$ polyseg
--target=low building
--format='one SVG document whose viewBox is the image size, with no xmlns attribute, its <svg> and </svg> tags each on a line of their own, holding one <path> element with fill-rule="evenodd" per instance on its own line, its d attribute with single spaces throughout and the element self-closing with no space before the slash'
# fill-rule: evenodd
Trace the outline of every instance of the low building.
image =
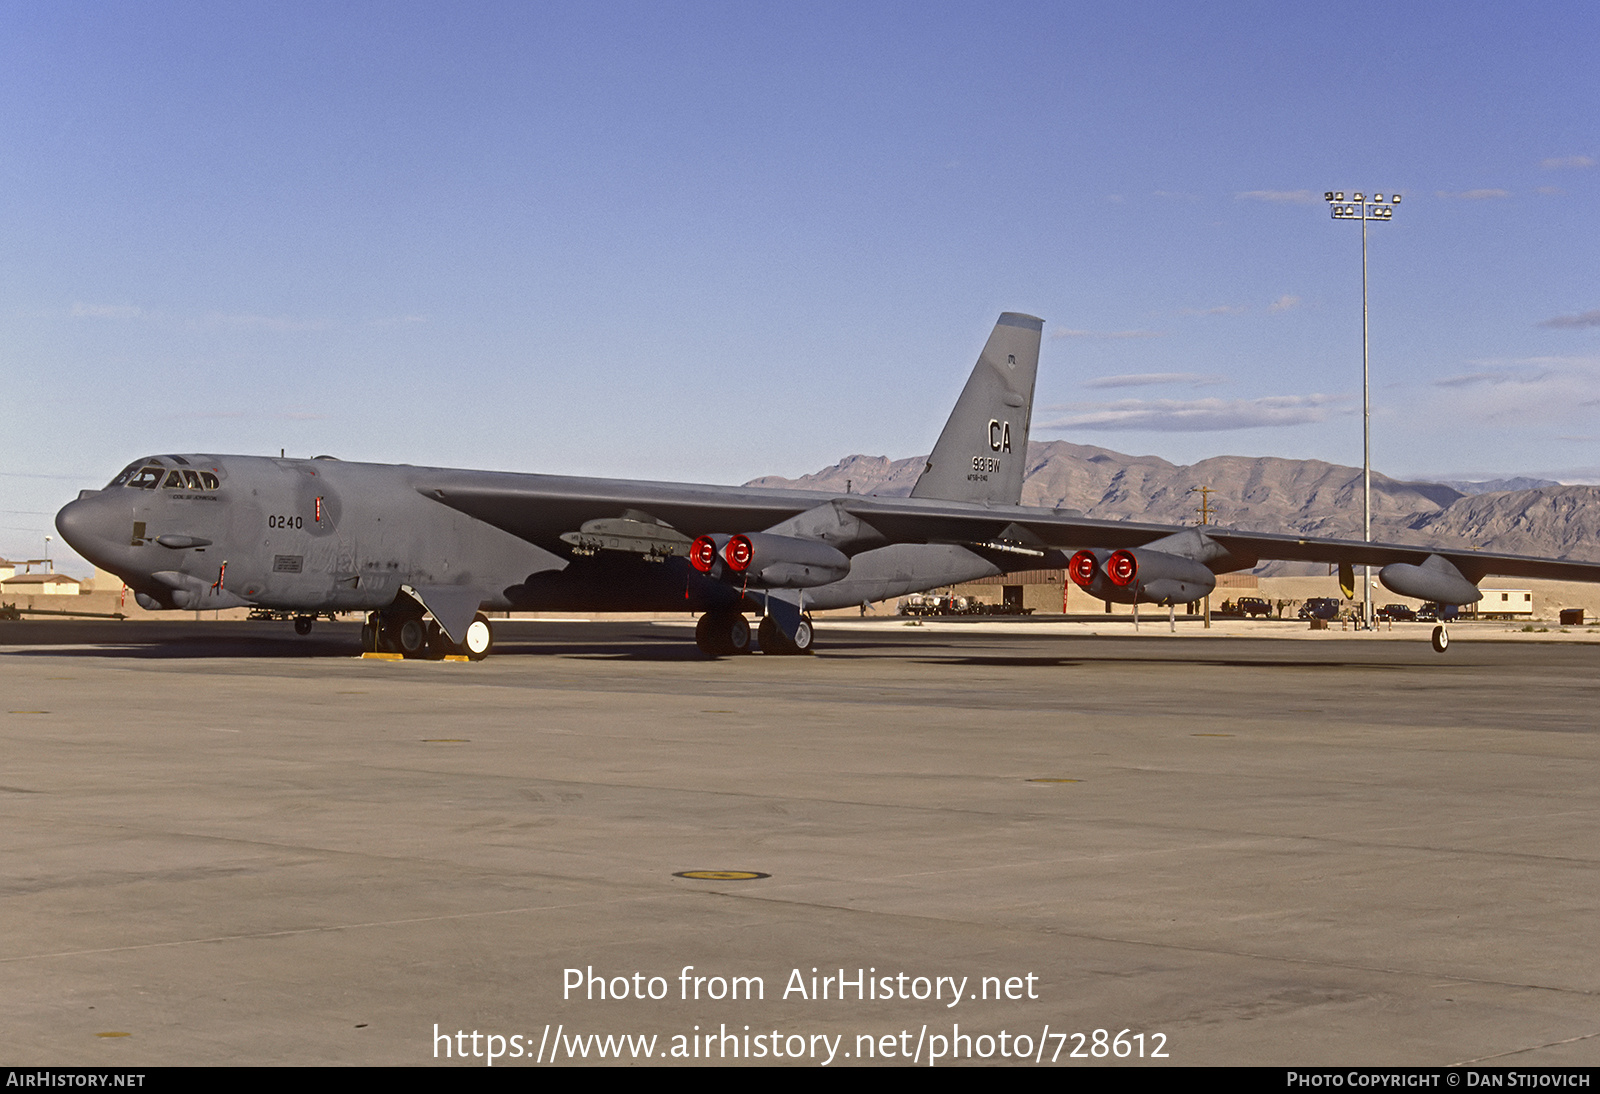
<svg viewBox="0 0 1600 1094">
<path fill-rule="evenodd" d="M 66 575 L 48 571 L 41 573 L 29 572 L 9 577 L 0 582 L 0 596 L 10 599 L 43 595 L 78 595 L 82 589 L 79 580 Z"/>
<path fill-rule="evenodd" d="M 1531 589 L 1481 588 L 1482 599 L 1475 604 L 1462 606 L 1460 614 L 1479 618 L 1532 619 L 1534 614 L 1533 596 Z"/>
</svg>

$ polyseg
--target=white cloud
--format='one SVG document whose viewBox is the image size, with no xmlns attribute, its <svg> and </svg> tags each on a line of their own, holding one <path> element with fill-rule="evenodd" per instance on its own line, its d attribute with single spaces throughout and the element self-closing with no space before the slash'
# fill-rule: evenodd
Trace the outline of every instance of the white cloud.
<svg viewBox="0 0 1600 1094">
<path fill-rule="evenodd" d="M 1431 382 L 1413 406 L 1417 419 L 1480 423 L 1492 427 L 1547 430 L 1563 426 L 1563 432 L 1591 427 L 1600 386 L 1600 358 L 1573 356 L 1547 356 L 1475 361 L 1476 371 Z"/>
<path fill-rule="evenodd" d="M 1275 300 L 1269 307 L 1269 312 L 1278 313 L 1287 311 L 1298 307 L 1301 303 L 1301 299 L 1298 295 L 1284 294 Z"/>
<path fill-rule="evenodd" d="M 1049 409 L 1071 411 L 1066 417 L 1040 424 L 1038 428 L 1113 431 L 1204 432 L 1301 425 L 1325 420 L 1345 398 L 1314 393 L 1306 396 L 1267 396 L 1254 399 L 1142 400 L 1133 399 L 1107 403 L 1075 403 Z"/>
<path fill-rule="evenodd" d="M 1225 382 L 1224 376 L 1193 373 L 1147 373 L 1118 375 L 1094 378 L 1083 382 L 1083 386 L 1091 388 L 1114 388 L 1185 384 L 1195 386 L 1219 384 Z"/>
<path fill-rule="evenodd" d="M 1537 324 L 1542 327 L 1561 329 L 1578 329 L 1596 327 L 1600 327 L 1600 308 L 1577 314 L 1552 317 Z"/>
<path fill-rule="evenodd" d="M 308 320 L 277 316 L 266 316 L 250 314 L 232 315 L 217 313 L 211 313 L 202 321 L 207 324 L 266 330 L 277 332 L 297 332 L 328 329 L 334 324 L 324 319 L 316 319 Z"/>
<path fill-rule="evenodd" d="M 1321 196 L 1309 190 L 1302 189 L 1289 191 L 1277 190 L 1256 190 L 1237 193 L 1236 199 L 1278 204 L 1314 205 L 1322 200 Z"/>
<path fill-rule="evenodd" d="M 1054 328 L 1050 336 L 1054 339 L 1070 338 L 1089 339 L 1135 339 L 1163 337 L 1165 332 L 1142 330 L 1098 331 L 1064 328 Z"/>
<path fill-rule="evenodd" d="M 1595 166 L 1597 162 L 1595 158 L 1585 155 L 1571 155 L 1569 156 L 1547 158 L 1541 161 L 1541 167 L 1548 170 L 1571 169 L 1583 169 Z"/>
<path fill-rule="evenodd" d="M 1495 188 L 1484 188 L 1458 192 L 1436 191 L 1436 196 L 1442 199 L 1477 200 L 1491 200 L 1506 199 L 1512 196 L 1509 190 Z"/>
<path fill-rule="evenodd" d="M 104 319 L 130 319 L 139 317 L 142 313 L 139 307 L 128 305 L 94 305 L 74 302 L 71 312 L 71 316 Z"/>
<path fill-rule="evenodd" d="M 1219 305 L 1202 309 L 1192 308 L 1180 309 L 1180 315 L 1191 316 L 1227 315 L 1244 313 L 1248 310 L 1247 306 Z"/>
</svg>

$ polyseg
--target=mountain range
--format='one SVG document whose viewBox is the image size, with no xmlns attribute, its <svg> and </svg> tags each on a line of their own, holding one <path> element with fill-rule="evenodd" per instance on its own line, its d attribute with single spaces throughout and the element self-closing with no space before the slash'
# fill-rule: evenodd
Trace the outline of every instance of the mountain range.
<svg viewBox="0 0 1600 1094">
<path fill-rule="evenodd" d="M 1251 531 L 1286 532 L 1356 540 L 1362 539 L 1362 469 L 1318 461 L 1265 457 L 1220 456 L 1189 465 L 1063 441 L 1030 442 L 1021 501 L 1023 505 L 1077 509 L 1092 518 L 1174 524 L 1198 524 L 1202 487 L 1209 488 L 1209 523 Z M 1373 472 L 1372 481 L 1372 538 L 1382 542 L 1460 544 L 1499 553 L 1590 560 L 1600 556 L 1600 486 L 1565 486 L 1550 480 L 1518 478 L 1487 482 L 1405 482 Z M 909 495 L 927 457 L 900 460 L 852 454 L 832 466 L 794 480 L 768 475 L 745 485 L 899 496 Z M 1303 564 L 1268 563 L 1258 573 L 1304 572 Z"/>
</svg>

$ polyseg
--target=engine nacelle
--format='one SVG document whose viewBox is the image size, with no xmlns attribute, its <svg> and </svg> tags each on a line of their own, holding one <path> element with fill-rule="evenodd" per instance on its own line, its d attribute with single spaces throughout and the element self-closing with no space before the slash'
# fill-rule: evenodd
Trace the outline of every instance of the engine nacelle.
<svg viewBox="0 0 1600 1094">
<path fill-rule="evenodd" d="M 1113 552 L 1106 549 L 1084 549 L 1076 552 L 1069 560 L 1067 570 L 1069 579 L 1096 599 L 1129 602 L 1121 586 L 1113 584 L 1104 570 L 1104 564 Z"/>
<path fill-rule="evenodd" d="M 1162 552 L 1138 548 L 1117 551 L 1085 550 L 1077 552 L 1069 562 L 1068 571 L 1072 580 L 1095 598 L 1122 603 L 1154 603 L 1163 605 L 1194 602 L 1208 596 L 1216 586 L 1216 575 L 1201 562 Z"/>
<path fill-rule="evenodd" d="M 835 548 L 814 540 L 757 532 L 731 535 L 719 534 L 699 537 L 691 545 L 688 558 L 696 570 L 731 581 L 763 588 L 810 588 L 832 583 L 848 576 L 851 566 L 849 557 Z"/>
<path fill-rule="evenodd" d="M 1481 599 L 1482 592 L 1448 560 L 1436 554 L 1428 556 L 1421 565 L 1398 563 L 1384 567 L 1378 575 L 1384 586 L 1400 595 L 1443 604 L 1457 605 L 1475 603 Z"/>
</svg>

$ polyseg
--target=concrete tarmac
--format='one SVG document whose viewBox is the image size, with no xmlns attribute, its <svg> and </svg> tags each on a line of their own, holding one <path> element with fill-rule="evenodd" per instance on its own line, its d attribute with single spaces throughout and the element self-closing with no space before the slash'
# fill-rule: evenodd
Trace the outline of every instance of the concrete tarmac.
<svg viewBox="0 0 1600 1094">
<path fill-rule="evenodd" d="M 321 625 L 305 640 L 279 624 L 69 624 L 0 624 L 0 809 L 5 827 L 0 968 L 0 1056 L 13 1065 L 448 1064 L 527 1066 L 575 1055 L 739 1063 L 1042 1063 L 1591 1065 L 1600 1062 L 1600 950 L 1593 941 L 1600 898 L 1600 651 L 1587 644 L 1458 640 L 1441 658 L 1418 629 L 1415 642 L 1056 634 L 1042 628 L 820 627 L 817 656 L 702 659 L 686 627 L 645 623 L 501 623 L 496 654 L 480 664 L 359 660 L 354 625 Z"/>
</svg>

